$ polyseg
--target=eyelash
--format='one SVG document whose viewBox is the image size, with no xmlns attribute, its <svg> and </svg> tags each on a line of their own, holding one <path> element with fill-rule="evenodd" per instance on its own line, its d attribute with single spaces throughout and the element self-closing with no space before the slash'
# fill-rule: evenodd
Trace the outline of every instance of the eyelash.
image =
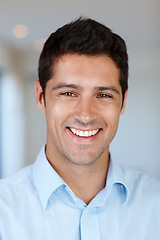
<svg viewBox="0 0 160 240">
<path fill-rule="evenodd" d="M 108 94 L 104 93 L 102 93 L 98 95 L 97 98 L 112 98 L 112 96 Z"/>
<path fill-rule="evenodd" d="M 77 94 L 73 92 L 71 92 L 67 91 L 69 92 L 64 92 L 60 94 L 60 95 L 68 97 L 77 97 Z M 102 94 L 99 94 L 95 97 L 98 98 L 103 98 L 101 99 L 105 98 L 103 99 L 112 98 L 112 96 L 108 94 L 104 93 L 100 93 Z"/>
<path fill-rule="evenodd" d="M 77 95 L 75 93 L 71 92 L 66 92 L 59 94 L 67 97 L 76 97 Z"/>
</svg>

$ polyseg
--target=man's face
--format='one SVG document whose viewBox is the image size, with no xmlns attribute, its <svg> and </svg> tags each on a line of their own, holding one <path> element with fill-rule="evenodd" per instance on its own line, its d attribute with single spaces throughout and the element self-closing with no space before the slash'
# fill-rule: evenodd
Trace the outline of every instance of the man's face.
<svg viewBox="0 0 160 240">
<path fill-rule="evenodd" d="M 57 159 L 62 159 L 78 165 L 87 165 L 108 157 L 109 149 L 109 145 L 116 133 L 119 121 L 119 116 L 124 112 L 124 103 L 122 107 L 122 94 L 121 87 L 119 83 L 119 77 L 120 71 L 112 60 L 112 59 L 106 56 L 90 56 L 74 54 L 67 54 L 59 58 L 58 58 L 54 65 L 53 77 L 47 83 L 45 93 L 45 105 L 44 102 L 41 87 L 37 90 L 37 104 L 40 109 L 44 111 L 47 124 L 47 147 Z"/>
</svg>

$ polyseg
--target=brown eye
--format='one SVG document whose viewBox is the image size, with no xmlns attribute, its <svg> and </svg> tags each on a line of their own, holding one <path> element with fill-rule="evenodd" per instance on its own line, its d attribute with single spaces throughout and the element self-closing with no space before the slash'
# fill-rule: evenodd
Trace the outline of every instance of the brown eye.
<svg viewBox="0 0 160 240">
<path fill-rule="evenodd" d="M 104 93 L 102 93 L 98 95 L 97 98 L 112 98 L 112 96 L 108 94 Z"/>
<path fill-rule="evenodd" d="M 76 94 L 72 92 L 63 92 L 65 93 L 61 93 L 61 95 L 69 97 L 76 97 Z"/>
</svg>

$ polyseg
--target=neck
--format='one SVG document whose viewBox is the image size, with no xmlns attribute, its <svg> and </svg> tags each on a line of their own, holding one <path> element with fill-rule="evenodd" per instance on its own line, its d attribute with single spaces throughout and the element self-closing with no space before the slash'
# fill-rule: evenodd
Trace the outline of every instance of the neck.
<svg viewBox="0 0 160 240">
<path fill-rule="evenodd" d="M 67 159 L 59 158 L 54 159 L 55 154 L 52 154 L 46 147 L 46 155 L 48 160 L 52 166 L 55 170 L 73 191 L 75 195 L 85 202 L 87 204 L 105 187 L 109 161 L 109 152 L 102 154 L 100 158 L 98 159 L 94 163 L 86 165 L 81 165 L 75 164 L 71 162 Z"/>
<path fill-rule="evenodd" d="M 78 197 L 82 200 L 88 205 L 93 198 L 105 187 L 106 182 L 106 178 L 108 169 L 108 165 L 107 165 L 97 169 L 96 168 L 92 169 L 87 166 L 81 168 L 81 170 L 70 172 L 70 174 L 65 177 L 65 180 L 66 182 L 75 194 Z"/>
</svg>

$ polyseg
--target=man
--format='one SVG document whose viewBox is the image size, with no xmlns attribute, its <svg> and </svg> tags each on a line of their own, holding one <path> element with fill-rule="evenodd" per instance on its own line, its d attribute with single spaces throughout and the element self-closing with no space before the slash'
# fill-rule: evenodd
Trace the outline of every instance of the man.
<svg viewBox="0 0 160 240">
<path fill-rule="evenodd" d="M 117 131 L 120 115 L 124 113 L 128 86 L 128 58 L 125 43 L 123 39 L 101 24 L 93 20 L 81 18 L 64 26 L 51 35 L 45 44 L 39 60 L 39 80 L 35 84 L 37 107 L 45 113 L 47 127 L 47 143 L 42 149 L 35 163 L 12 176 L 0 182 L 0 239 L 4 240 L 33 239 L 99 240 L 109 239 L 120 240 L 143 240 L 160 239 L 160 229 L 159 225 L 160 215 L 160 192 L 159 181 L 143 175 L 137 172 L 120 166 L 112 160 L 109 151 L 109 146 Z"/>
</svg>

